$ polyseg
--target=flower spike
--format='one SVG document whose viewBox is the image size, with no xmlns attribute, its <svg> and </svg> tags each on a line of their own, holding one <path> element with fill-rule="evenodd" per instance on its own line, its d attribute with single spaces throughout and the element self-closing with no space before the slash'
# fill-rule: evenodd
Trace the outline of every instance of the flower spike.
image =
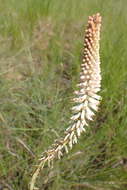
<svg viewBox="0 0 127 190">
<path fill-rule="evenodd" d="M 68 128 L 66 129 L 64 137 L 58 140 L 47 150 L 42 154 L 40 160 L 39 158 L 40 163 L 37 168 L 32 177 L 31 183 L 30 186 L 30 190 L 38 189 L 34 186 L 41 169 L 43 169 L 44 166 L 47 161 L 48 163 L 49 167 L 51 162 L 52 163 L 55 158 L 56 158 L 60 159 L 63 155 L 64 152 L 68 153 L 70 148 L 71 150 L 73 146 L 73 144 L 77 144 L 78 139 L 82 133 L 86 131 L 86 126 L 88 126 L 88 122 L 89 120 L 93 120 L 94 112 L 98 110 L 98 106 L 100 102 L 101 98 L 98 94 L 96 93 L 100 91 L 101 83 L 100 66 L 99 45 L 100 37 L 101 17 L 99 13 L 96 13 L 98 14 L 89 17 L 88 19 L 88 23 L 87 28 L 85 32 L 84 46 L 83 59 L 83 63 L 81 64 L 80 81 L 78 85 L 78 90 L 74 92 L 76 97 L 73 100 L 75 104 L 75 105 L 72 109 L 72 115 L 70 119 L 70 124 Z"/>
</svg>

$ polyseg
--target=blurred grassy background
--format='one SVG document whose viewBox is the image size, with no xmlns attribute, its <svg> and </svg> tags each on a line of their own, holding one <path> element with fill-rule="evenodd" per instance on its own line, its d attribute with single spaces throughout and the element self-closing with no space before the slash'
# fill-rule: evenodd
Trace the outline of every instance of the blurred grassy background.
<svg viewBox="0 0 127 190">
<path fill-rule="evenodd" d="M 79 77 L 80 64 L 82 59 L 82 55 L 84 31 L 88 16 L 97 12 L 101 12 L 102 18 L 101 48 L 102 88 L 101 95 L 103 99 L 101 103 L 100 110 L 86 135 L 82 136 L 78 143 L 68 155 L 64 156 L 62 160 L 54 163 L 54 168 L 50 170 L 46 167 L 37 183 L 41 190 L 123 190 L 127 190 L 127 86 L 127 11 L 126 0 L 64 0 L 63 2 L 59 0 L 24 0 L 20 1 L 16 0 L 0 0 L 0 100 L 0 189 L 17 190 L 27 190 L 36 161 L 39 155 L 61 135 L 67 126 L 70 114 L 71 100 L 72 94 Z"/>
</svg>

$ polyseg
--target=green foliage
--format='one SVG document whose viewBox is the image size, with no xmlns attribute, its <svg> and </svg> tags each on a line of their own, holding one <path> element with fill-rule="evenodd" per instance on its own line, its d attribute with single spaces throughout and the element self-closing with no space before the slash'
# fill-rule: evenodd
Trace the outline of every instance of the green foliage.
<svg viewBox="0 0 127 190">
<path fill-rule="evenodd" d="M 54 168 L 50 170 L 46 167 L 38 181 L 38 185 L 40 189 L 57 190 L 71 189 L 76 190 L 80 190 L 84 189 L 89 190 L 95 189 L 108 190 L 126 190 L 127 186 L 127 116 L 127 89 L 126 85 L 127 81 L 127 53 L 126 49 L 127 39 L 127 29 L 126 25 L 127 19 L 127 8 L 125 0 L 96 0 L 92 1 L 84 0 L 64 0 L 64 2 L 57 0 L 24 0 L 20 1 L 14 0 L 0 0 L 0 87 L 0 165 L 0 186 L 7 187 L 16 190 L 27 190 L 37 159 L 37 155 L 39 155 L 52 144 L 57 137 L 61 136 L 68 125 L 69 120 L 72 94 L 79 76 L 79 70 L 82 57 L 82 52 L 84 33 L 84 28 L 89 15 L 99 12 L 102 16 L 101 50 L 102 86 L 101 95 L 103 99 L 101 103 L 100 110 L 87 133 L 81 138 L 79 142 L 68 155 L 64 156 L 62 160 L 55 163 Z"/>
</svg>

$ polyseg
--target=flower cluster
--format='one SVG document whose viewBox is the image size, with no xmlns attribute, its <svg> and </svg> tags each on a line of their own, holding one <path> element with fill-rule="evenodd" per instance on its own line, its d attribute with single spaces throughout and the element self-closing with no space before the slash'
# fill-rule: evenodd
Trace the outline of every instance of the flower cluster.
<svg viewBox="0 0 127 190">
<path fill-rule="evenodd" d="M 34 174 L 32 178 L 30 189 L 31 190 L 33 190 L 35 181 L 40 171 L 44 166 L 45 162 L 49 162 L 48 163 L 49 166 L 55 158 L 56 158 L 60 159 L 64 152 L 65 150 L 68 154 L 69 148 L 71 149 L 73 145 L 77 143 L 78 139 L 82 132 L 85 132 L 86 130 L 85 126 L 88 126 L 88 122 L 89 120 L 93 120 L 94 112 L 98 110 L 98 106 L 100 102 L 101 97 L 96 93 L 100 91 L 101 83 L 100 66 L 99 47 L 100 33 L 101 21 L 101 17 L 99 13 L 96 13 L 98 14 L 89 17 L 88 22 L 87 28 L 85 32 L 84 48 L 83 57 L 83 63 L 81 64 L 80 81 L 78 85 L 78 90 L 74 92 L 76 97 L 73 100 L 75 104 L 75 105 L 72 109 L 72 115 L 70 119 L 70 124 L 68 128 L 66 129 L 64 137 L 58 140 L 56 140 L 54 144 L 47 150 L 43 153 L 40 159 L 40 164 Z"/>
</svg>

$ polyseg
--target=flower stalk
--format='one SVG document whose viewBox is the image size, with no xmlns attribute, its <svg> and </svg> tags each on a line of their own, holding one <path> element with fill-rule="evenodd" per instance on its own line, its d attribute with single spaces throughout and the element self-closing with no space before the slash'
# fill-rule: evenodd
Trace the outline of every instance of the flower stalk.
<svg viewBox="0 0 127 190">
<path fill-rule="evenodd" d="M 40 163 L 37 167 L 37 168 L 32 177 L 31 183 L 30 186 L 30 190 L 36 190 L 35 185 L 36 179 L 43 168 L 46 162 L 48 162 L 49 167 L 55 158 L 56 158 L 60 159 L 63 155 L 64 152 L 68 153 L 70 148 L 71 150 L 73 146 L 73 145 L 77 143 L 80 136 L 83 132 L 86 132 L 86 128 L 84 127 L 88 126 L 88 121 L 94 120 L 93 119 L 93 117 L 98 109 L 98 106 L 100 102 L 101 98 L 97 93 L 100 91 L 101 84 L 100 63 L 99 49 L 100 33 L 101 21 L 101 17 L 99 13 L 96 13 L 98 14 L 89 17 L 87 27 L 85 31 L 84 48 L 83 56 L 83 60 L 81 65 L 80 80 L 79 84 L 77 85 L 78 89 L 78 90 L 74 92 L 75 96 L 76 97 L 72 99 L 75 104 L 76 105 L 72 107 L 72 115 L 70 119 L 69 126 L 66 130 L 63 138 L 56 140 L 54 144 L 47 150 L 41 155 L 40 160 L 39 158 Z"/>
</svg>

